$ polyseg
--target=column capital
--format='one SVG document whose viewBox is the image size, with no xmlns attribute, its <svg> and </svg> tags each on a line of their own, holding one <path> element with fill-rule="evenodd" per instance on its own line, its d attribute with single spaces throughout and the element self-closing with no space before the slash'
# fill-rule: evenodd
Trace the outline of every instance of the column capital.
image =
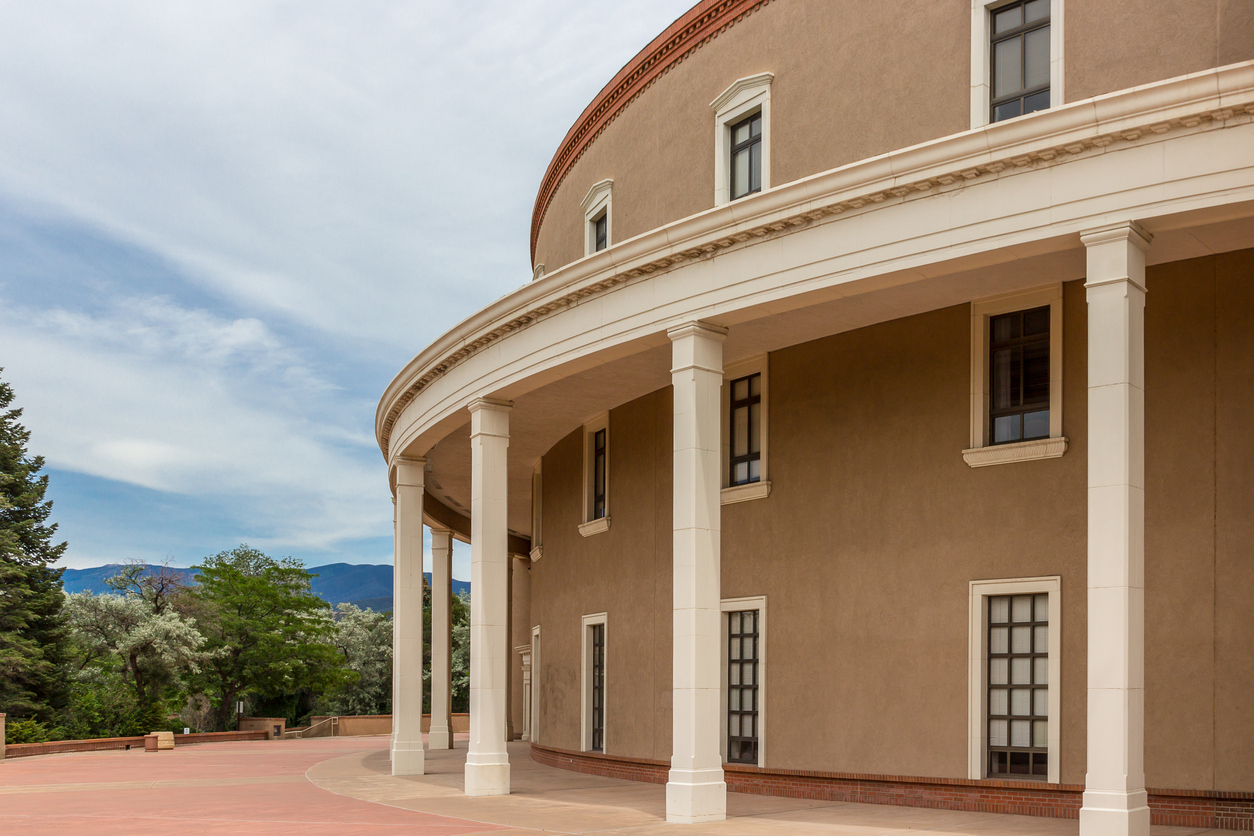
<svg viewBox="0 0 1254 836">
<path fill-rule="evenodd" d="M 467 409 L 473 414 L 483 411 L 501 412 L 506 413 L 512 410 L 513 402 L 509 400 L 486 398 L 476 398 L 467 405 Z"/>
<path fill-rule="evenodd" d="M 425 487 L 425 469 L 427 461 L 424 457 L 415 457 L 397 456 L 393 463 L 396 476 L 396 483 L 398 487 L 402 485 L 416 487 Z"/>
<path fill-rule="evenodd" d="M 728 334 L 728 328 L 704 321 L 693 321 L 667 329 L 667 336 L 673 342 L 689 336 L 697 336 L 720 341 L 725 340 Z"/>
<path fill-rule="evenodd" d="M 1092 229 L 1081 233 L 1081 241 L 1087 247 L 1119 241 L 1127 241 L 1135 246 L 1143 252 L 1147 251 L 1153 238 L 1152 234 L 1145 230 L 1136 221 L 1126 221 Z"/>
</svg>

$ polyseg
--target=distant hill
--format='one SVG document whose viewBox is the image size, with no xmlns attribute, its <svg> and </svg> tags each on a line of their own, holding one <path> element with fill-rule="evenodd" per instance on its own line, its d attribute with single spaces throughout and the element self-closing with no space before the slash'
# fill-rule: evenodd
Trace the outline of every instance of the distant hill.
<svg viewBox="0 0 1254 836">
<path fill-rule="evenodd" d="M 392 607 L 392 565 L 381 565 L 336 563 L 310 568 L 311 573 L 316 574 L 311 583 L 311 590 L 333 606 L 346 602 L 379 611 L 390 611 Z M 122 568 L 118 563 L 85 569 L 66 569 L 62 576 L 66 592 L 88 592 L 99 594 L 111 591 L 104 581 Z M 470 594 L 470 582 L 453 579 L 452 584 L 454 594 Z M 190 584 L 195 574 L 191 569 L 174 569 L 183 575 Z M 146 565 L 150 572 L 160 568 L 153 565 Z M 430 584 L 430 573 L 425 573 L 426 580 Z"/>
</svg>

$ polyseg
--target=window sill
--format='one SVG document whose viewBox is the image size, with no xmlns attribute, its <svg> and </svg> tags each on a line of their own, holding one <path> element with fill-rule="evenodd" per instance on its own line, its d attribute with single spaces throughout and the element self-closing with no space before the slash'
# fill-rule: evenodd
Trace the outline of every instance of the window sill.
<svg viewBox="0 0 1254 836">
<path fill-rule="evenodd" d="M 543 555 L 542 546 L 537 546 L 532 548 L 530 552 L 530 560 L 533 562 L 537 561 L 541 559 Z"/>
<path fill-rule="evenodd" d="M 964 461 L 972 468 L 1060 457 L 1065 453 L 1068 447 L 1068 439 L 1064 437 L 1037 439 L 1023 442 L 968 449 L 962 452 Z"/>
<path fill-rule="evenodd" d="M 578 526 L 579 533 L 584 537 L 587 537 L 604 532 L 609 530 L 611 521 L 609 516 L 583 523 Z"/>
<path fill-rule="evenodd" d="M 772 483 L 768 480 L 729 487 L 721 489 L 721 504 L 725 505 L 765 498 L 770 495 Z"/>
</svg>

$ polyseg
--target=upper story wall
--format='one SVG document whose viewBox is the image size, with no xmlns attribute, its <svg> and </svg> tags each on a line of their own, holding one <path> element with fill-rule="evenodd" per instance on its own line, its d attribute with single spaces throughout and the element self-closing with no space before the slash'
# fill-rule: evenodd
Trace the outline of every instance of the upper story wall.
<svg viewBox="0 0 1254 836">
<path fill-rule="evenodd" d="M 714 206 L 715 148 L 714 113 L 709 104 L 735 80 L 764 72 L 774 73 L 771 95 L 771 185 L 776 185 L 970 128 L 971 0 L 877 3 L 860 0 L 776 0 L 763 4 L 706 1 L 693 12 L 740 6 L 750 10 L 652 82 L 611 121 L 566 171 L 555 161 L 559 184 L 547 200 L 543 188 L 533 218 L 533 261 L 551 272 L 584 256 L 584 214 L 581 203 L 594 183 L 613 179 L 612 242 L 619 242 Z M 1065 99 L 1072 101 L 1254 58 L 1254 3 L 1239 0 L 1064 0 Z"/>
</svg>

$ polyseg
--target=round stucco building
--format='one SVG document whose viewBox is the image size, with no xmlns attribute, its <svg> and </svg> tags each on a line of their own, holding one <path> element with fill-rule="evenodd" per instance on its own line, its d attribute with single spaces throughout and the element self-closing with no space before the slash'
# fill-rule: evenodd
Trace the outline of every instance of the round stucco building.
<svg viewBox="0 0 1254 836">
<path fill-rule="evenodd" d="M 703 0 L 646 47 L 596 96 L 566 135 L 542 179 L 531 226 L 534 275 L 418 353 L 385 390 L 375 425 L 397 500 L 397 661 L 393 769 L 421 771 L 421 655 L 421 526 L 435 542 L 432 746 L 447 746 L 447 561 L 452 538 L 472 544 L 472 732 L 465 787 L 474 795 L 509 791 L 506 738 L 524 736 L 542 763 L 666 783 L 668 817 L 679 822 L 722 818 L 727 790 L 1077 817 L 1083 833 L 1146 833 L 1153 822 L 1248 829 L 1254 819 L 1254 606 L 1254 9 L 1228 0 L 1053 0 L 862 3 L 833 0 Z"/>
</svg>

